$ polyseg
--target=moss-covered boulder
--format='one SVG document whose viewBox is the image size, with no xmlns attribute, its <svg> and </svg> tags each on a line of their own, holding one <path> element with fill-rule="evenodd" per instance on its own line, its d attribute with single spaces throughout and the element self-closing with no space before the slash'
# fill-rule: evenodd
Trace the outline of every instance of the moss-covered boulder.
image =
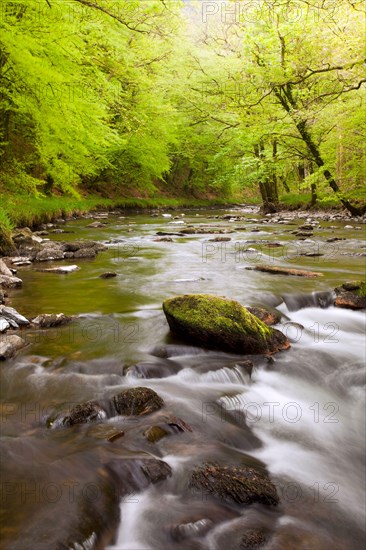
<svg viewBox="0 0 366 550">
<path fill-rule="evenodd" d="M 269 327 L 243 307 L 239 302 L 220 297 L 202 294 L 180 296 L 165 300 L 163 304 L 163 309 L 171 331 L 190 342 L 209 348 L 243 354 L 270 353 L 289 348 L 290 344 L 284 334 L 277 330 Z"/>
<path fill-rule="evenodd" d="M 366 283 L 363 281 L 354 281 L 350 282 L 347 282 L 339 287 L 335 288 L 336 298 L 334 304 L 337 307 L 352 309 L 362 309 L 366 308 Z"/>
</svg>

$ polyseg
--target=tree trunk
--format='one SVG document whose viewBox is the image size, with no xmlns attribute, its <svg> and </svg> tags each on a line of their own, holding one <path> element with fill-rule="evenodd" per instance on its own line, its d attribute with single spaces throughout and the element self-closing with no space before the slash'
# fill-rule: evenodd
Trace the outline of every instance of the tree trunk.
<svg viewBox="0 0 366 550">
<path fill-rule="evenodd" d="M 328 169 L 324 169 L 324 162 L 321 156 L 319 149 L 313 141 L 311 136 L 307 129 L 306 120 L 298 119 L 295 114 L 297 106 L 292 94 L 291 86 L 287 84 L 285 89 L 281 87 L 274 90 L 276 96 L 285 110 L 291 117 L 305 144 L 316 164 L 319 168 L 323 168 L 323 174 L 329 185 L 338 197 L 343 206 L 349 211 L 352 216 L 358 216 L 363 215 L 366 211 L 366 204 L 364 207 L 360 208 L 354 206 L 346 199 L 340 196 L 340 188 L 332 175 Z"/>
<path fill-rule="evenodd" d="M 317 201 L 317 196 L 316 189 L 317 191 L 316 185 L 317 184 L 313 183 L 311 185 L 311 198 L 310 207 L 316 206 L 315 205 Z"/>
</svg>

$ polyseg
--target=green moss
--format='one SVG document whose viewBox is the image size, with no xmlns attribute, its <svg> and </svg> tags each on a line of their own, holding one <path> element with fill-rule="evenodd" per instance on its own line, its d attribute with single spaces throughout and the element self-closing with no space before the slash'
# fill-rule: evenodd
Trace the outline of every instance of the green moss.
<svg viewBox="0 0 366 550">
<path fill-rule="evenodd" d="M 195 295 L 186 295 L 166 300 L 163 305 L 164 311 L 171 315 L 181 323 L 199 331 L 208 330 L 230 335 L 234 338 L 240 334 L 250 336 L 258 337 L 258 335 L 265 340 L 267 336 L 271 336 L 272 330 L 244 308 L 241 304 L 235 301 L 209 295 L 201 294 Z"/>
<path fill-rule="evenodd" d="M 6 212 L 0 207 L 0 255 L 6 255 L 12 253 L 14 246 L 12 240 L 11 234 L 12 234 L 13 225 Z"/>
<path fill-rule="evenodd" d="M 366 282 L 358 280 L 359 281 L 350 281 L 342 284 L 341 288 L 336 289 L 335 288 L 336 292 L 341 293 L 345 291 L 350 292 L 355 295 L 361 297 L 365 297 L 366 295 Z"/>
<path fill-rule="evenodd" d="M 366 295 L 366 282 L 362 281 L 355 281 L 354 283 L 355 287 L 357 285 L 358 288 L 355 288 L 354 293 L 355 294 L 360 297 L 365 297 Z"/>
</svg>

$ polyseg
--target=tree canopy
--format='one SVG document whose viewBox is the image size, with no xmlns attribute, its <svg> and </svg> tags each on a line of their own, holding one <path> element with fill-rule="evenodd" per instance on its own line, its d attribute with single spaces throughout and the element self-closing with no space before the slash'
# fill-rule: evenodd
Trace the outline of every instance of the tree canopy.
<svg viewBox="0 0 366 550">
<path fill-rule="evenodd" d="M 131 194 L 146 196 L 157 192 L 209 197 L 260 196 L 266 208 L 275 207 L 281 194 L 312 189 L 313 203 L 328 188 L 352 214 L 362 213 L 362 207 L 357 206 L 365 186 L 365 53 L 364 6 L 363 2 L 344 0 L 262 0 L 255 3 L 157 0 L 142 1 L 126 0 L 16 0 L 2 3 L 0 51 L 0 122 L 1 190 L 7 193 L 79 195 L 91 191 L 113 196 Z"/>
</svg>

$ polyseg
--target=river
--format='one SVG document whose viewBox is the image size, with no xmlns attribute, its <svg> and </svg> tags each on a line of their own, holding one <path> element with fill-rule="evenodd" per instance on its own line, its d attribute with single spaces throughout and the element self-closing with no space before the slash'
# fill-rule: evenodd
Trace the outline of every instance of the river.
<svg viewBox="0 0 366 550">
<path fill-rule="evenodd" d="M 68 528 L 64 521 L 70 506 L 70 485 L 90 483 L 101 456 L 137 456 L 144 452 L 168 462 L 174 474 L 168 479 L 120 502 L 121 519 L 114 542 L 99 543 L 98 548 L 113 550 L 187 549 L 212 550 L 241 548 L 235 534 L 244 527 L 260 527 L 271 532 L 264 549 L 360 549 L 365 542 L 365 317 L 364 312 L 332 307 L 332 289 L 346 281 L 363 278 L 365 261 L 364 224 L 318 218 L 314 215 L 274 222 L 249 207 L 239 210 L 192 210 L 168 216 L 117 212 L 101 218 L 107 224 L 101 228 L 89 228 L 90 218 L 71 220 L 61 226 L 65 233 L 48 236 L 57 240 L 94 239 L 108 244 L 108 250 L 99 254 L 95 260 L 75 260 L 81 270 L 63 276 L 39 271 L 39 263 L 17 269 L 24 286 L 11 292 L 12 306 L 29 318 L 45 312 L 79 315 L 72 324 L 58 329 L 23 331 L 31 345 L 14 359 L 1 365 L 2 514 L 3 530 L 1 549 L 26 550 L 25 543 L 44 521 L 51 521 L 54 530 Z M 283 314 L 279 327 L 291 340 L 291 349 L 269 357 L 251 356 L 254 366 L 251 377 L 240 362 L 248 358 L 193 347 L 171 336 L 161 306 L 164 299 L 183 293 L 207 293 L 234 298 L 244 305 L 275 307 Z M 56 407 L 115 394 L 123 388 L 143 385 L 155 390 L 165 401 L 167 411 L 191 425 L 192 432 L 174 435 L 152 444 L 141 434 L 152 422 L 147 415 L 141 423 L 128 418 L 110 419 L 126 433 L 114 443 L 86 437 L 84 429 L 47 430 L 46 418 Z M 231 464 L 250 459 L 263 461 L 277 489 L 281 506 L 275 511 L 254 505 L 235 513 L 204 496 L 200 498 L 187 491 L 188 472 L 207 459 Z M 321 272 L 323 276 L 311 279 L 270 274 L 246 269 L 262 263 Z M 187 226 L 227 231 L 228 242 L 209 241 L 223 234 L 179 234 Z M 292 232 L 300 225 L 318 220 L 313 236 L 301 240 Z M 101 280 L 100 273 L 115 270 L 117 277 Z M 248 428 L 244 429 L 234 419 L 244 413 Z M 172 233 L 170 242 L 159 240 L 157 232 Z M 172 526 L 179 526 L 184 535 L 171 537 Z M 94 548 L 92 540 L 69 548 Z M 33 548 L 48 548 L 47 543 L 39 542 Z M 244 217 L 227 219 L 229 214 Z M 329 242 L 335 236 L 343 240 Z"/>
</svg>

